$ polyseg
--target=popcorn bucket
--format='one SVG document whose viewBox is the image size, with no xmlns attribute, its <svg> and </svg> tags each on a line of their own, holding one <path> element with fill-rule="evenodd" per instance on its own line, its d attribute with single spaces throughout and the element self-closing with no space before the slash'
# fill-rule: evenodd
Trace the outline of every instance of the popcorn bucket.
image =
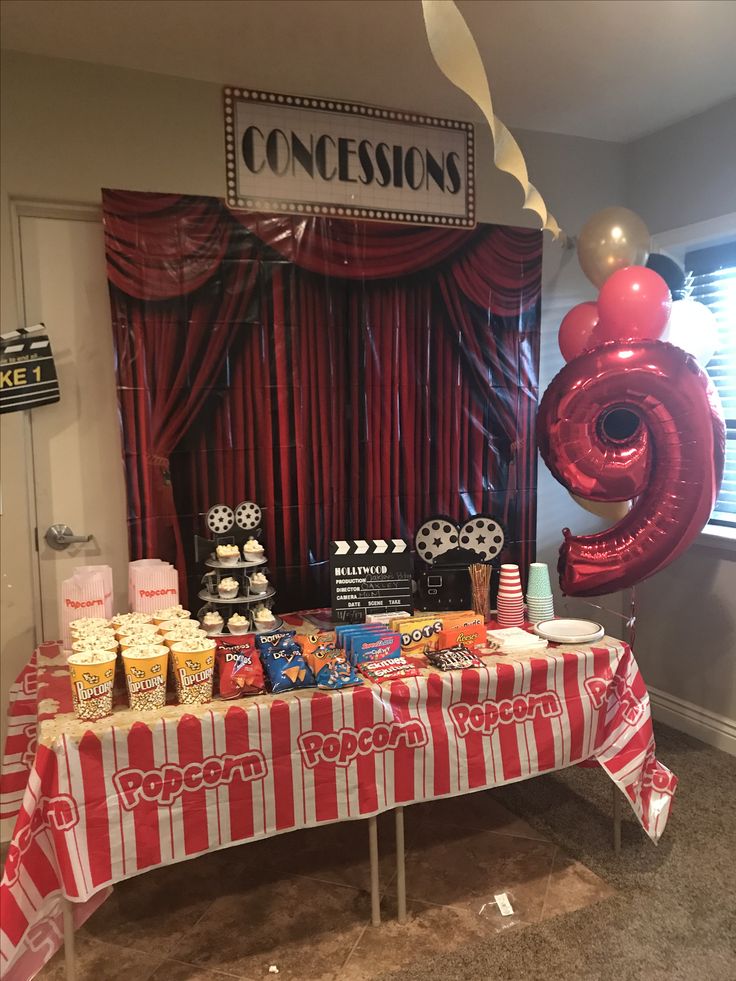
<svg viewBox="0 0 736 981">
<path fill-rule="evenodd" d="M 209 639 L 184 640 L 172 643 L 170 648 L 178 704 L 202 704 L 211 701 L 213 690 L 213 679 L 216 644 Z"/>
<path fill-rule="evenodd" d="M 94 651 L 104 651 L 113 655 L 117 654 L 119 645 L 117 641 L 113 638 L 100 637 L 99 635 L 93 635 L 88 637 L 83 637 L 73 642 L 71 647 L 72 653 L 78 653 Z"/>
<path fill-rule="evenodd" d="M 164 645 L 150 645 L 126 648 L 122 654 L 130 708 L 137 712 L 164 708 L 166 701 L 166 690 L 169 650 Z"/>
<path fill-rule="evenodd" d="M 78 718 L 87 721 L 96 721 L 112 714 L 113 689 L 116 661 L 116 654 L 108 651 L 95 650 L 71 653 L 68 661 L 74 709 Z"/>
<path fill-rule="evenodd" d="M 172 645 L 183 640 L 194 640 L 207 641 L 207 634 L 202 631 L 197 624 L 197 629 L 182 631 L 173 630 L 160 636 L 157 642 L 163 644 L 170 650 Z"/>
</svg>

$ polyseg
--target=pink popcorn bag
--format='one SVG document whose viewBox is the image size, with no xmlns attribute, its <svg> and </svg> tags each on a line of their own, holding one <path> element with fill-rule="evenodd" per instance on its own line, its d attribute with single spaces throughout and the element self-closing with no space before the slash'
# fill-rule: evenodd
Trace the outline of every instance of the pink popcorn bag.
<svg viewBox="0 0 736 981">
<path fill-rule="evenodd" d="M 74 570 L 75 575 L 80 575 L 99 573 L 103 576 L 105 607 L 104 615 L 108 619 L 112 617 L 114 610 L 114 599 L 113 572 L 112 567 L 105 565 L 90 565 L 86 566 L 77 566 Z"/>
<path fill-rule="evenodd" d="M 179 603 L 179 583 L 177 570 L 170 564 L 157 560 L 140 560 L 130 564 L 129 579 L 129 589 L 130 607 L 133 612 L 151 613 L 164 607 L 168 607 Z"/>
<path fill-rule="evenodd" d="M 70 578 L 62 582 L 60 589 L 59 612 L 60 626 L 64 649 L 71 649 L 70 625 L 72 621 L 92 617 L 106 617 L 111 614 L 106 613 L 106 594 L 105 574 L 102 570 L 107 567 L 81 567 L 91 571 L 76 570 Z"/>
</svg>

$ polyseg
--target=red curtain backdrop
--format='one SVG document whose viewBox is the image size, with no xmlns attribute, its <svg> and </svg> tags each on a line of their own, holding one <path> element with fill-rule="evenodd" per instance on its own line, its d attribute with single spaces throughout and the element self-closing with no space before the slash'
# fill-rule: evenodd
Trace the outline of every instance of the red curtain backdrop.
<svg viewBox="0 0 736 981">
<path fill-rule="evenodd" d="M 440 512 L 460 521 L 477 512 L 491 512 L 505 523 L 509 545 L 504 559 L 525 564 L 535 556 L 536 453 L 533 436 L 537 389 L 542 239 L 538 231 L 483 225 L 471 231 L 314 218 L 230 212 L 219 199 L 104 190 L 103 205 L 128 490 L 131 557 L 160 556 L 176 563 L 192 598 L 202 573 L 193 561 L 193 534 L 204 534 L 203 515 L 212 504 L 256 500 L 264 510 L 264 539 L 283 609 L 329 604 L 329 541 L 336 538 L 412 537 L 424 517 Z"/>
</svg>

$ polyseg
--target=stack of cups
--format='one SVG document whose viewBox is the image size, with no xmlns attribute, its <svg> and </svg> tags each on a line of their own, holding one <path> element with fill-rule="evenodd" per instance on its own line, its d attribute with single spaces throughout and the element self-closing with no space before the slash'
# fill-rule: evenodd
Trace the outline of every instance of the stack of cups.
<svg viewBox="0 0 736 981">
<path fill-rule="evenodd" d="M 545 563 L 537 563 L 530 564 L 529 571 L 527 593 L 527 600 L 528 616 L 531 623 L 535 624 L 554 618 L 553 600 L 548 567 Z"/>
<path fill-rule="evenodd" d="M 500 572 L 500 578 L 497 602 L 497 619 L 500 627 L 521 627 L 524 623 L 524 603 L 518 564 L 502 564 Z"/>
</svg>

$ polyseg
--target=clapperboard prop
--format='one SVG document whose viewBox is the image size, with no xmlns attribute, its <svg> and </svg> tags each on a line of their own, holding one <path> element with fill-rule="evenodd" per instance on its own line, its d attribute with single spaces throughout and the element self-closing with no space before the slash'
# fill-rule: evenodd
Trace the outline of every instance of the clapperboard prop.
<svg viewBox="0 0 736 981">
<path fill-rule="evenodd" d="M 411 558 L 407 543 L 402 540 L 368 540 L 332 541 L 331 546 L 331 577 L 333 617 L 335 621 L 362 622 L 367 614 L 405 611 L 412 612 Z"/>
<path fill-rule="evenodd" d="M 11 333 L 0 335 L 0 414 L 35 408 L 60 401 L 60 390 L 49 339 L 45 331 L 45 326 L 41 324 L 32 328 L 22 328 Z"/>
</svg>

